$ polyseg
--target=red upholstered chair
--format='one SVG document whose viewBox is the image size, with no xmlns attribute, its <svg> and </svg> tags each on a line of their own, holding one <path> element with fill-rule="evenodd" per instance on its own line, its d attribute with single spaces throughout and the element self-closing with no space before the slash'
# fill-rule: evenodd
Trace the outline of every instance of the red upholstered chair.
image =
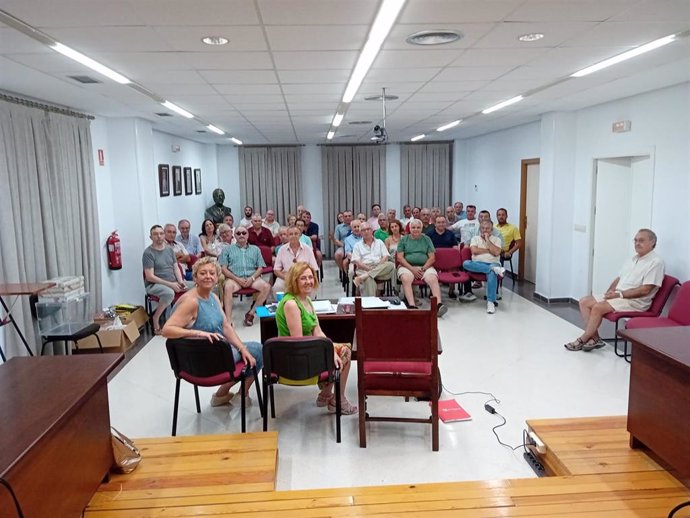
<svg viewBox="0 0 690 518">
<path fill-rule="evenodd" d="M 270 247 L 263 246 L 259 246 L 261 253 L 263 259 L 266 265 L 262 270 L 262 275 L 271 274 L 273 273 L 273 255 Z"/>
<path fill-rule="evenodd" d="M 256 367 L 248 368 L 242 361 L 235 363 L 230 344 L 224 341 L 209 342 L 205 339 L 196 339 L 183 338 L 179 339 L 167 339 L 166 347 L 171 367 L 175 374 L 176 382 L 172 431 L 172 436 L 176 434 L 179 399 L 180 381 L 184 380 L 194 385 L 197 414 L 201 412 L 198 390 L 198 386 L 211 387 L 218 386 L 235 380 L 240 382 L 241 406 L 241 430 L 243 434 L 246 430 L 246 420 L 245 383 L 250 374 L 254 377 L 260 411 L 263 411 L 263 401 L 259 385 Z"/>
<path fill-rule="evenodd" d="M 271 417 L 275 418 L 275 401 L 273 385 L 280 384 L 291 386 L 312 386 L 322 382 L 334 382 L 334 389 L 336 400 L 336 442 L 341 443 L 341 409 L 340 386 L 340 372 L 335 366 L 333 342 L 329 339 L 321 337 L 278 337 L 267 340 L 263 345 L 263 357 L 264 363 L 262 379 L 265 398 L 263 412 L 263 430 L 267 432 L 268 424 L 268 403 L 270 399 Z"/>
<path fill-rule="evenodd" d="M 461 290 L 459 285 L 469 280 L 469 276 L 467 272 L 461 271 L 462 261 L 462 257 L 461 252 L 455 248 L 437 248 L 435 252 L 436 258 L 434 266 L 438 273 L 438 279 L 440 284 L 451 285 L 458 285 L 458 289 Z"/>
<path fill-rule="evenodd" d="M 152 318 L 154 312 L 153 303 L 157 305 L 160 301 L 159 297 L 154 295 L 149 294 L 145 291 L 145 304 L 144 306 L 148 316 L 147 326 L 153 326 Z M 171 306 L 172 307 L 185 292 L 184 291 L 175 293 Z M 145 273 L 146 272 L 142 272 L 143 279 L 146 280 Z M 163 315 L 163 320 L 165 320 L 165 315 Z M 184 273 L 183 276 L 184 279 Z"/>
<path fill-rule="evenodd" d="M 361 447 L 366 447 L 366 421 L 390 421 L 428 423 L 432 428 L 432 451 L 439 451 L 438 413 L 439 385 L 438 356 L 437 300 L 432 296 L 430 310 L 362 310 L 360 298 L 355 300 L 356 324 L 356 342 L 358 377 L 359 415 L 359 434 Z M 370 416 L 365 407 L 368 396 L 393 396 L 414 397 L 431 401 L 431 414 L 430 418 L 384 417 Z"/>
<path fill-rule="evenodd" d="M 627 329 L 655 328 L 664 327 L 690 326 L 690 280 L 681 285 L 672 304 L 667 317 L 658 316 L 656 317 L 636 317 L 631 319 L 626 322 L 625 327 Z M 627 353 L 627 344 L 625 342 L 624 353 Z"/>
<path fill-rule="evenodd" d="M 679 280 L 673 276 L 665 275 L 661 286 L 655 295 L 649 310 L 642 312 L 610 312 L 603 317 L 615 324 L 614 341 L 614 351 L 616 355 L 627 359 L 629 355 L 627 348 L 627 341 L 625 341 L 623 351 L 619 353 L 618 346 L 618 338 L 617 333 L 620 319 L 626 318 L 634 320 L 638 318 L 652 317 L 654 318 L 659 317 L 675 286 L 679 284 Z M 612 339 L 604 339 L 608 341 Z"/>
</svg>

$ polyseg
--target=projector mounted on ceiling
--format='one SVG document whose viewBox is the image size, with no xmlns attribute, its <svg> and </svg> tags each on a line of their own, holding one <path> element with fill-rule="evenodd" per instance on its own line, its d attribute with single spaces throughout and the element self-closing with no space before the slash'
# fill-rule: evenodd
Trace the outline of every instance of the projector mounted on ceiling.
<svg viewBox="0 0 690 518">
<path fill-rule="evenodd" d="M 388 137 L 386 129 L 386 89 L 382 87 L 382 112 L 383 114 L 382 125 L 377 125 L 373 128 L 374 136 L 370 137 L 370 140 L 378 144 L 386 143 Z"/>
</svg>

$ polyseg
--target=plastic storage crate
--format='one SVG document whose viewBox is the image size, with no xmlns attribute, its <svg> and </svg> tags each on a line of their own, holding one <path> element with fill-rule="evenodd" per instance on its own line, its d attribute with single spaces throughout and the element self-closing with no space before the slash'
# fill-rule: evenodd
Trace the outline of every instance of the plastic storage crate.
<svg viewBox="0 0 690 518">
<path fill-rule="evenodd" d="M 40 302 L 36 303 L 36 309 L 39 331 L 41 336 L 71 335 L 94 322 L 89 309 L 89 293 L 84 293 L 74 297 L 57 302 Z"/>
</svg>

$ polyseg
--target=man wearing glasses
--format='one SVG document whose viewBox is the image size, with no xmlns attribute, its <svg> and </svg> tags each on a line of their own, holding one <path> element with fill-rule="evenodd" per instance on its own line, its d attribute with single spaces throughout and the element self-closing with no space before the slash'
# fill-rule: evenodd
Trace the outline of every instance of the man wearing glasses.
<svg viewBox="0 0 690 518">
<path fill-rule="evenodd" d="M 270 285 L 261 278 L 262 269 L 266 266 L 258 246 L 248 244 L 248 231 L 247 227 L 239 226 L 234 233 L 236 242 L 224 248 L 219 258 L 219 262 L 225 279 L 223 294 L 224 309 L 228 319 L 232 322 L 233 295 L 241 289 L 251 288 L 257 291 L 256 300 L 244 317 L 244 326 L 252 326 L 255 316 L 255 306 L 263 306 L 270 292 Z"/>
<path fill-rule="evenodd" d="M 288 242 L 280 247 L 273 266 L 276 279 L 273 288 L 273 293 L 283 292 L 285 287 L 285 279 L 289 270 L 293 264 L 299 261 L 306 262 L 316 271 L 318 270 L 318 265 L 311 246 L 309 246 L 301 242 L 301 230 L 296 226 L 292 226 L 287 229 Z"/>
<path fill-rule="evenodd" d="M 391 280 L 395 269 L 393 264 L 390 260 L 390 255 L 383 241 L 374 238 L 372 226 L 368 222 L 361 224 L 360 230 L 363 238 L 354 245 L 351 262 L 353 266 L 353 283 L 359 288 L 361 296 L 376 296 L 377 283 Z"/>
</svg>

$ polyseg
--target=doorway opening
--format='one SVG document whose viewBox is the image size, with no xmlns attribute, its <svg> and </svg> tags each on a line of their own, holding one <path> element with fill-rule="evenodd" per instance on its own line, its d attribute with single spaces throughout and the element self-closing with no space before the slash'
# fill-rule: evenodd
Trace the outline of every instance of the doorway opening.
<svg viewBox="0 0 690 518">
<path fill-rule="evenodd" d="M 522 159 L 521 164 L 520 214 L 519 228 L 523 244 L 518 256 L 518 270 L 517 275 L 519 280 L 523 279 L 533 284 L 536 284 L 538 214 L 539 200 L 539 180 L 540 158 Z"/>
</svg>

